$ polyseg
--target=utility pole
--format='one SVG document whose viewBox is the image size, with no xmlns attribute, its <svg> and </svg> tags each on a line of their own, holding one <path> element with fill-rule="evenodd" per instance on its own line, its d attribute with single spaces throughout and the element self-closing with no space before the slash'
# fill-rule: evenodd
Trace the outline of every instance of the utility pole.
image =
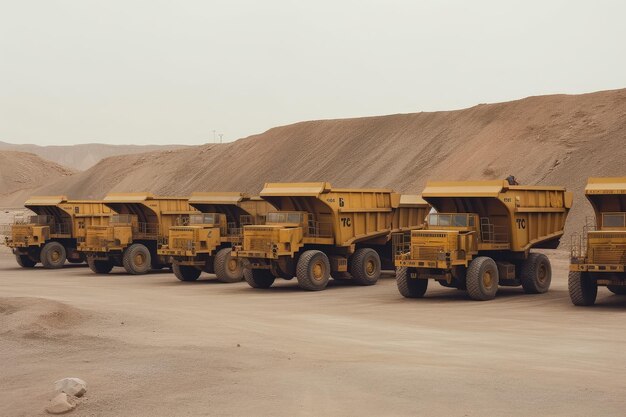
<svg viewBox="0 0 626 417">
<path fill-rule="evenodd" d="M 220 144 L 224 142 L 222 142 L 223 137 L 223 133 L 220 133 L 219 136 L 220 140 Z"/>
</svg>

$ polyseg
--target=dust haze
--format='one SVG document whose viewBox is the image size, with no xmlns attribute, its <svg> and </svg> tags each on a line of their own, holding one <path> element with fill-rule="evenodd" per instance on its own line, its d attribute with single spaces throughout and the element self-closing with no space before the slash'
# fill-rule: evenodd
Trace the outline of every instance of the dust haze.
<svg viewBox="0 0 626 417">
<path fill-rule="evenodd" d="M 95 142 L 123 144 L 200 144 L 213 141 L 221 132 L 227 142 L 278 126 L 308 120 L 458 109 L 484 103 L 505 101 L 540 94 L 589 92 L 623 87 L 626 60 L 621 43 L 626 34 L 622 18 L 626 12 L 626 3 L 619 1 L 426 1 L 319 1 L 312 3 L 286 1 L 259 2 L 248 0 L 223 2 L 187 1 L 57 1 L 1 2 L 0 15 L 0 141 L 49 145 Z"/>
</svg>

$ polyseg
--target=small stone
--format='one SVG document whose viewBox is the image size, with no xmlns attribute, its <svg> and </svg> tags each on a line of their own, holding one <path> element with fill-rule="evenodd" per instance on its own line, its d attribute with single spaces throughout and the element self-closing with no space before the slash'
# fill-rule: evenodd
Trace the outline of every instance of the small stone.
<svg viewBox="0 0 626 417">
<path fill-rule="evenodd" d="M 237 347 L 240 347 L 240 344 L 237 344 Z"/>
<path fill-rule="evenodd" d="M 53 414 L 62 414 L 70 411 L 74 409 L 76 405 L 75 401 L 65 393 L 60 393 L 51 400 L 46 408 L 46 412 Z"/>
<path fill-rule="evenodd" d="M 73 378 L 64 378 L 55 382 L 55 389 L 59 392 L 65 393 L 72 396 L 80 397 L 86 392 L 87 384 L 86 382 L 79 378 L 71 377 Z"/>
</svg>

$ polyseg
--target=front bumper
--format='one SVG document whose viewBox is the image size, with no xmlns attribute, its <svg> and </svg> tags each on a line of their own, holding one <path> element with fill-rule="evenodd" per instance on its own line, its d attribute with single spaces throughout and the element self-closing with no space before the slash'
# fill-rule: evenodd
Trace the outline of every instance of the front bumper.
<svg viewBox="0 0 626 417">
<path fill-rule="evenodd" d="M 622 272 L 626 271 L 626 265 L 612 264 L 595 264 L 575 263 L 571 263 L 568 270 L 575 272 Z"/>
<path fill-rule="evenodd" d="M 85 246 L 81 245 L 78 249 L 79 252 L 83 252 L 95 255 L 100 255 L 104 256 L 108 253 L 113 252 L 122 252 L 124 249 L 124 247 L 105 247 Z"/>
<path fill-rule="evenodd" d="M 274 259 L 278 259 L 279 255 L 277 252 L 273 252 L 251 251 L 245 251 L 233 251 L 232 253 L 234 257 L 241 258 L 247 258 Z"/>
<path fill-rule="evenodd" d="M 424 260 L 402 259 L 395 259 L 395 266 L 398 267 L 424 268 L 445 269 L 451 268 L 448 262 L 444 260 Z"/>
<path fill-rule="evenodd" d="M 32 245 L 26 242 L 14 242 L 10 241 L 8 242 L 7 242 L 6 246 L 13 249 L 27 248 L 30 247 L 38 247 L 41 245 L 36 245 L 34 244 Z"/>
<path fill-rule="evenodd" d="M 172 249 L 168 248 L 166 249 L 159 249 L 157 250 L 157 254 L 161 256 L 184 257 L 194 257 L 200 254 L 195 251 L 191 250 L 179 249 Z"/>
</svg>

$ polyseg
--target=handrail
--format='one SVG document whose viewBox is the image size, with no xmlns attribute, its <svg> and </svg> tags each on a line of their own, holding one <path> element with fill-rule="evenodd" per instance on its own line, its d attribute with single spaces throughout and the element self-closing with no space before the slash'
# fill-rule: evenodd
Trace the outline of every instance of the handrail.
<svg viewBox="0 0 626 417">
<path fill-rule="evenodd" d="M 395 258 L 402 257 L 410 253 L 411 247 L 411 231 L 408 231 L 400 233 L 392 233 L 392 252 Z"/>
<path fill-rule="evenodd" d="M 508 227 L 504 226 L 498 225 L 491 223 L 490 219 L 484 217 L 480 219 L 481 235 L 481 239 L 483 243 L 490 243 L 494 244 L 501 243 L 509 243 L 509 232 Z"/>
<path fill-rule="evenodd" d="M 309 220 L 307 232 L 307 237 L 326 238 L 332 238 L 333 234 L 332 233 L 333 228 L 331 223 L 324 222 L 320 222 L 313 220 Z"/>
</svg>

